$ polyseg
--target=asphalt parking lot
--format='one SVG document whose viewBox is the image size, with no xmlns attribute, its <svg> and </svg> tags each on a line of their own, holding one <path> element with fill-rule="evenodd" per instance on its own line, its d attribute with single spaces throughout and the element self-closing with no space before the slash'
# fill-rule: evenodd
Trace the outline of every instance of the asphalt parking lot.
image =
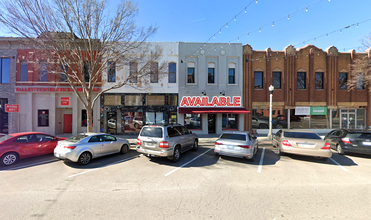
<svg viewBox="0 0 371 220">
<path fill-rule="evenodd" d="M 148 158 L 136 152 L 133 145 L 128 155 L 117 154 L 96 159 L 86 166 L 56 159 L 52 154 L 22 160 L 10 167 L 0 167 L 0 196 L 7 199 L 0 200 L 0 219 L 64 219 L 68 218 L 113 219 L 281 219 L 368 219 L 370 203 L 371 184 L 369 172 L 371 165 L 370 156 L 352 154 L 343 156 L 333 152 L 333 156 L 326 161 L 310 157 L 292 155 L 279 156 L 269 142 L 260 137 L 260 146 L 254 162 L 248 160 L 214 155 L 212 141 L 200 141 L 199 151 L 190 151 L 183 154 L 179 162 L 175 163 L 163 158 Z"/>
</svg>

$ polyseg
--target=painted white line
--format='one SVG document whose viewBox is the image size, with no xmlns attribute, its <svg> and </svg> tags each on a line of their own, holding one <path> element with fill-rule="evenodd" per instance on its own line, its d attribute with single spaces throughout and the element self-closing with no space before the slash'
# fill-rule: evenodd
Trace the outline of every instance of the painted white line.
<svg viewBox="0 0 371 220">
<path fill-rule="evenodd" d="M 170 172 L 164 175 L 167 176 L 173 173 L 183 167 L 192 162 L 198 158 L 202 156 L 211 150 L 212 150 L 212 148 L 208 150 L 196 157 L 190 161 L 184 164 Z"/>
<path fill-rule="evenodd" d="M 32 164 L 30 164 L 23 166 L 13 168 L 5 170 L 0 171 L 1 172 L 3 172 L 9 170 L 15 170 L 19 169 L 26 168 L 34 166 L 43 164 L 51 162 L 58 161 L 58 159 L 52 159 L 54 160 L 50 160 L 36 163 Z"/>
<path fill-rule="evenodd" d="M 119 163 L 127 161 L 135 158 L 140 157 L 140 155 L 139 155 L 137 156 L 136 156 L 128 158 L 118 161 L 111 163 L 101 167 L 89 170 L 79 173 L 69 176 L 68 176 L 69 178 L 84 174 L 92 171 L 98 170 L 98 169 L 113 165 Z"/>
<path fill-rule="evenodd" d="M 265 151 L 265 147 L 264 147 L 262 152 L 259 164 L 258 169 L 258 171 L 256 172 L 261 173 L 262 169 L 262 167 Z"/>
<path fill-rule="evenodd" d="M 345 171 L 349 171 L 347 169 L 342 166 L 337 162 L 333 159 L 332 158 L 328 158 L 332 161 L 342 169 Z"/>
</svg>

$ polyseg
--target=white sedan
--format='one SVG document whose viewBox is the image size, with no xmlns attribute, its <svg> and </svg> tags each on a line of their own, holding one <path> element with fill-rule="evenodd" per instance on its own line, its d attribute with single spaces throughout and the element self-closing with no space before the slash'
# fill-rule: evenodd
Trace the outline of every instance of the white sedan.
<svg viewBox="0 0 371 220">
<path fill-rule="evenodd" d="M 101 133 L 82 133 L 62 141 L 58 141 L 58 145 L 54 150 L 54 156 L 60 159 L 67 160 L 78 163 L 84 165 L 88 164 L 92 159 L 111 154 L 118 153 L 122 153 L 124 154 L 128 152 L 130 148 L 129 149 L 130 143 L 125 139 L 118 138 L 109 134 Z"/>
</svg>

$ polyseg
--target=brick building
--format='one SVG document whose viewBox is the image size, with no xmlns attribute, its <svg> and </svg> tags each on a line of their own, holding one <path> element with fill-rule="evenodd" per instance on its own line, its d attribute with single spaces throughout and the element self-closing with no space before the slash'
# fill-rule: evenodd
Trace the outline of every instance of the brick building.
<svg viewBox="0 0 371 220">
<path fill-rule="evenodd" d="M 273 128 L 327 129 L 344 128 L 368 128 L 371 124 L 370 117 L 365 117 L 371 114 L 371 109 L 370 105 L 371 97 L 367 89 L 360 80 L 354 90 L 348 91 L 347 82 L 350 77 L 350 65 L 355 58 L 362 56 L 371 56 L 369 49 L 366 53 L 357 53 L 353 50 L 349 52 L 340 52 L 333 45 L 324 51 L 312 45 L 297 49 L 290 45 L 282 51 L 273 51 L 269 48 L 264 51 L 254 51 L 250 45 L 243 45 L 244 99 L 245 108 L 251 110 L 252 114 L 245 117 L 245 130 L 256 129 L 256 120 L 267 119 L 269 115 L 269 85 L 275 86 L 273 93 Z"/>
</svg>

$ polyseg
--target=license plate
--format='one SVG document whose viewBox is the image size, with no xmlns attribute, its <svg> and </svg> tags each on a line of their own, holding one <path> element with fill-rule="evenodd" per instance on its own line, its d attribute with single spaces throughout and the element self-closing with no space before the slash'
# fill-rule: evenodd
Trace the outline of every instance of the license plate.
<svg viewBox="0 0 371 220">
<path fill-rule="evenodd" d="M 363 142 L 363 145 L 370 146 L 371 146 L 371 142 Z"/>
<path fill-rule="evenodd" d="M 313 148 L 316 146 L 312 144 L 298 144 L 299 147 L 308 148 Z"/>
<path fill-rule="evenodd" d="M 145 146 L 150 147 L 155 147 L 155 143 L 151 142 L 144 142 Z"/>
</svg>

